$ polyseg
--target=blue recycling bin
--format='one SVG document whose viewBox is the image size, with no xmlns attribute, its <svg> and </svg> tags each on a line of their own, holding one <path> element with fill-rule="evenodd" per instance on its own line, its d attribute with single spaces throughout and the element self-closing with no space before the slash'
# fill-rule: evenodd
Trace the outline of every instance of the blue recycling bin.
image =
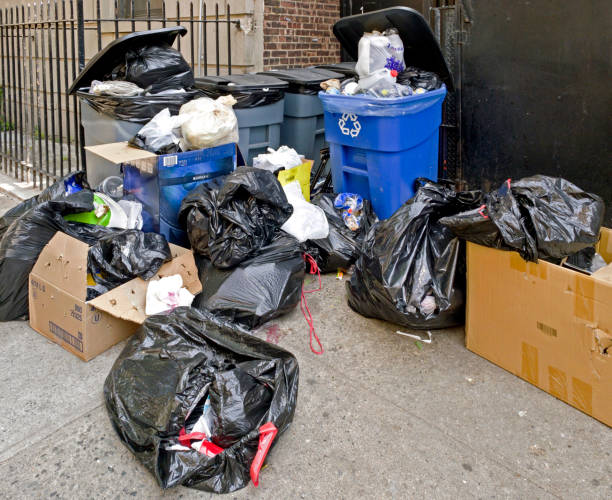
<svg viewBox="0 0 612 500">
<path fill-rule="evenodd" d="M 212 148 L 157 156 L 148 160 L 139 160 L 137 164 L 123 163 L 124 194 L 133 196 L 143 204 L 143 231 L 163 234 L 169 242 L 189 247 L 188 237 L 178 220 L 178 214 L 183 198 L 198 185 L 209 181 L 217 177 L 231 173 L 236 167 L 236 145 L 232 143 Z"/>
<path fill-rule="evenodd" d="M 330 159 L 333 185 L 336 192 L 352 192 L 370 200 L 378 218 L 387 219 L 405 202 L 415 194 L 414 181 L 421 176 L 436 180 L 438 172 L 438 155 L 439 133 L 442 117 L 442 104 L 446 95 L 446 86 L 421 94 L 398 98 L 379 98 L 362 95 L 348 96 L 319 93 L 324 111 L 326 141 L 330 144 Z"/>
</svg>

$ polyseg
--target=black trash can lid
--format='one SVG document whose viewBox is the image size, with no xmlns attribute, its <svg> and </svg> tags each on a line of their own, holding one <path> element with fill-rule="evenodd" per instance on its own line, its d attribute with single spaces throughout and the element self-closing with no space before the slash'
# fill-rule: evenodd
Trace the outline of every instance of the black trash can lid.
<svg viewBox="0 0 612 500">
<path fill-rule="evenodd" d="M 279 90 L 285 89 L 289 86 L 287 82 L 271 76 L 260 74 L 248 73 L 250 74 L 243 74 L 199 77 L 195 79 L 196 87 L 212 89 L 230 93 L 235 92 L 246 92 L 254 90 L 274 89 Z"/>
<path fill-rule="evenodd" d="M 153 46 L 159 44 L 165 44 L 172 45 L 178 36 L 184 36 L 187 32 L 187 28 L 180 26 L 136 32 L 126 35 L 113 41 L 100 51 L 93 57 L 79 74 L 70 87 L 68 93 L 73 94 L 79 89 L 85 87 L 89 87 L 93 80 L 101 80 L 113 69 L 124 60 L 127 51 L 144 46 Z"/>
<path fill-rule="evenodd" d="M 396 28 L 402 40 L 404 47 L 404 58 L 407 66 L 415 66 L 421 69 L 434 72 L 442 79 L 449 91 L 454 91 L 453 79 L 437 41 L 427 22 L 419 12 L 407 7 L 394 7 L 362 14 L 345 17 L 336 22 L 333 28 L 334 35 L 353 60 L 358 60 L 358 43 L 364 33 L 375 31 L 381 32 L 389 28 Z"/>
<path fill-rule="evenodd" d="M 341 73 L 347 77 L 352 77 L 356 76 L 355 65 L 357 64 L 353 61 L 354 62 L 345 62 L 328 64 L 318 65 L 314 68 L 329 70 L 334 72 Z"/>
<path fill-rule="evenodd" d="M 273 76 L 289 83 L 290 85 L 303 86 L 308 86 L 317 85 L 329 79 L 343 79 L 344 75 L 339 73 L 324 69 L 312 67 L 308 67 L 304 68 L 294 68 L 274 69 L 259 73 L 259 74 L 264 75 Z"/>
</svg>

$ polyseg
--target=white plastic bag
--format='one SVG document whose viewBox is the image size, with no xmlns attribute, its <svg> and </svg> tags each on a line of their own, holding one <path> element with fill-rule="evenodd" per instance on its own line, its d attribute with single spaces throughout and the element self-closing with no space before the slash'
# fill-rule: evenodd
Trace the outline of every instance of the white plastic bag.
<svg viewBox="0 0 612 500">
<path fill-rule="evenodd" d="M 290 218 L 281 226 L 281 229 L 297 239 L 300 243 L 310 239 L 322 239 L 327 237 L 329 233 L 329 225 L 325 213 L 321 208 L 306 201 L 302 193 L 301 187 L 298 181 L 293 181 L 283 187 L 288 200 L 293 207 L 294 211 Z"/>
<path fill-rule="evenodd" d="M 285 145 L 284 145 L 275 150 L 272 147 L 267 149 L 268 153 L 263 153 L 253 158 L 253 167 L 275 172 L 283 168 L 289 169 L 302 164 L 304 161 L 304 156 L 298 154 L 296 150 Z"/>
<path fill-rule="evenodd" d="M 357 74 L 361 77 L 365 77 L 375 72 L 384 68 L 390 70 L 394 70 L 398 73 L 405 69 L 404 56 L 404 48 L 401 38 L 395 29 L 390 29 L 382 33 L 376 31 L 369 33 L 365 33 L 360 40 L 358 46 L 358 60 L 355 67 Z"/>
<path fill-rule="evenodd" d="M 141 95 L 144 93 L 144 89 L 133 83 L 125 81 L 103 81 L 93 80 L 90 86 L 90 93 L 96 95 L 123 97 L 131 97 Z"/>
<path fill-rule="evenodd" d="M 172 116 L 168 108 L 165 108 L 157 114 L 145 125 L 138 132 L 132 142 L 149 151 L 159 154 L 164 154 L 170 152 L 174 152 L 178 149 L 182 135 L 181 132 L 181 127 L 186 118 L 185 116 Z"/>
<path fill-rule="evenodd" d="M 146 316 L 168 312 L 180 306 L 190 306 L 195 296 L 183 287 L 183 282 L 181 274 L 178 274 L 164 277 L 158 280 L 151 280 L 148 285 L 146 295 L 146 301 L 145 312 Z"/>
<path fill-rule="evenodd" d="M 232 107 L 237 102 L 232 95 L 218 97 L 216 100 L 206 97 L 195 99 L 181 106 L 179 113 L 184 119 L 182 126 L 182 132 L 184 140 L 184 150 L 191 149 L 201 149 L 231 143 L 237 143 L 239 138 L 238 133 L 238 122 Z"/>
</svg>

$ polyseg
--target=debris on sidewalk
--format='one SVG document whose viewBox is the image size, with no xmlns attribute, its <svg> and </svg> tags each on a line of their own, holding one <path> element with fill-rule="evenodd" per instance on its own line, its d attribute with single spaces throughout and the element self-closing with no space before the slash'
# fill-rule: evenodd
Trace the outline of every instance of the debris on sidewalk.
<svg viewBox="0 0 612 500">
<path fill-rule="evenodd" d="M 104 392 L 108 412 L 119 437 L 135 456 L 152 472 L 162 489 L 180 485 L 211 492 L 228 493 L 245 487 L 251 479 L 257 485 L 261 467 L 271 445 L 276 444 L 293 419 L 297 400 L 299 371 L 297 360 L 288 352 L 192 308 L 178 308 L 168 315 L 150 316 L 126 346 L 115 363 L 105 383 Z M 193 428 L 204 415 L 206 424 Z M 193 443 L 201 443 L 197 450 L 192 449 Z"/>
</svg>

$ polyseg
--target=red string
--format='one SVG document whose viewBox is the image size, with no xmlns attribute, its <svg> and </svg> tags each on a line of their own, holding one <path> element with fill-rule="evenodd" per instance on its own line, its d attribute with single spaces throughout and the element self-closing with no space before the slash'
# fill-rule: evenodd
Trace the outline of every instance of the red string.
<svg viewBox="0 0 612 500">
<path fill-rule="evenodd" d="M 302 289 L 301 293 L 300 306 L 303 314 L 309 327 L 309 343 L 311 351 L 315 354 L 319 355 L 324 353 L 323 347 L 316 333 L 312 316 L 308 306 L 305 294 L 316 292 L 322 290 L 322 284 L 320 272 L 316 262 L 312 256 L 304 252 L 303 257 L 306 263 L 310 264 L 309 274 L 313 275 L 318 274 L 319 287 L 312 290 L 304 290 L 304 286 L 302 283 Z M 313 336 L 319 347 L 318 351 L 313 348 Z"/>
</svg>

